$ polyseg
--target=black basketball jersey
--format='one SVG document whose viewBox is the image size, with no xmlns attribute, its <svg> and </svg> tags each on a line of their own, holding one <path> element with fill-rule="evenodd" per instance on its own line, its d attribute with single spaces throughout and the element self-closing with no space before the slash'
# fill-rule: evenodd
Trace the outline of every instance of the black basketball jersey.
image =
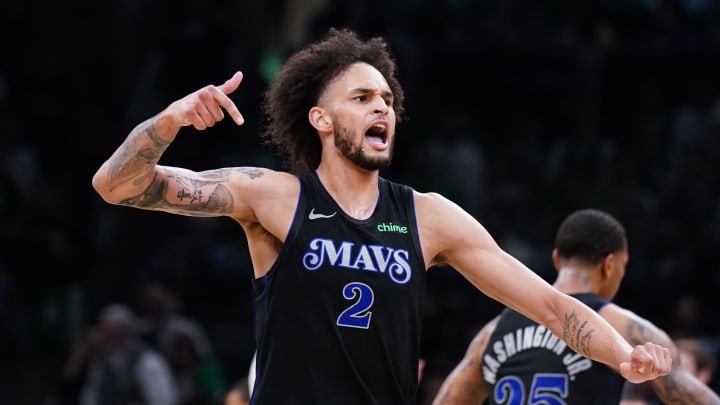
<svg viewBox="0 0 720 405">
<path fill-rule="evenodd" d="M 543 326 L 512 310 L 506 308 L 502 313 L 483 356 L 482 364 L 484 377 L 488 388 L 488 403 L 508 405 L 610 405 L 619 403 L 624 380 L 620 375 L 602 363 L 595 362 L 574 352 L 560 339 Z M 609 301 L 594 294 L 572 295 L 597 311 Z"/>
<path fill-rule="evenodd" d="M 256 381 L 251 404 L 401 405 L 414 403 L 418 382 L 419 345 L 423 312 L 422 305 L 426 275 L 419 242 L 412 189 L 380 178 L 378 200 L 373 215 L 364 221 L 347 216 L 325 189 L 315 172 L 298 174 L 301 186 L 300 197 L 291 228 L 277 260 L 264 277 L 255 280 L 255 330 L 257 346 Z"/>
</svg>

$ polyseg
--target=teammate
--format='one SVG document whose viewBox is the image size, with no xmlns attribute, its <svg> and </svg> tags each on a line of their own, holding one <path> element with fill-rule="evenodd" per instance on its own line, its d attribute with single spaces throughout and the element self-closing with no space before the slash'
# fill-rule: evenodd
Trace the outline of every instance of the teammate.
<svg viewBox="0 0 720 405">
<path fill-rule="evenodd" d="M 439 405 L 479 404 L 487 398 L 489 404 L 551 404 L 606 405 L 619 403 L 624 382 L 615 368 L 591 361 L 570 348 L 547 328 L 511 309 L 506 309 L 479 331 L 469 346 L 464 357 L 442 384 L 433 403 Z M 632 344 L 650 341 L 671 349 L 673 356 L 677 359 L 677 349 L 667 334 L 645 319 L 610 302 L 618 291 L 629 257 L 624 227 L 608 213 L 594 209 L 584 209 L 572 213 L 561 224 L 557 232 L 552 258 L 558 274 L 554 287 L 580 300 L 598 312 Z M 720 400 L 706 385 L 677 364 L 670 374 L 650 381 L 654 391 L 667 404 L 720 404 Z"/>
<path fill-rule="evenodd" d="M 420 192 L 380 177 L 379 171 L 391 163 L 397 121 L 403 117 L 404 92 L 396 76 L 396 64 L 383 37 L 364 40 L 350 30 L 331 29 L 326 37 L 291 55 L 263 97 L 264 139 L 285 154 L 290 172 L 257 167 L 231 167 L 199 172 L 157 164 L 182 127 L 206 130 L 228 115 L 240 126 L 244 119 L 228 95 L 237 89 L 243 77 L 239 71 L 223 84 L 206 86 L 170 104 L 165 110 L 136 126 L 93 177 L 93 187 L 109 203 L 196 217 L 230 216 L 245 232 L 254 271 L 257 366 L 252 404 L 412 404 L 417 393 L 419 352 L 426 270 L 434 266 L 453 267 L 484 293 L 544 324 L 579 352 L 619 369 L 629 381 L 641 382 L 670 372 L 671 360 L 668 349 L 650 342 L 632 347 L 609 324 L 581 302 L 559 292 L 499 247 L 483 226 L 459 206 L 438 194 Z"/>
</svg>

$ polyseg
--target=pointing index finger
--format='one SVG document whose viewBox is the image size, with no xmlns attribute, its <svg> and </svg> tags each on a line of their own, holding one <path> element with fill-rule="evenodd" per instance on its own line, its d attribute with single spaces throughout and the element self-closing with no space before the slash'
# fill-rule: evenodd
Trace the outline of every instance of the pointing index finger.
<svg viewBox="0 0 720 405">
<path fill-rule="evenodd" d="M 238 126 L 244 124 L 244 119 L 236 106 L 229 97 L 223 97 L 217 101 L 228 113 Z M 243 78 L 243 74 L 241 71 L 237 71 L 233 76 L 224 83 L 218 87 L 223 94 L 227 95 L 235 91 L 239 86 Z"/>
</svg>

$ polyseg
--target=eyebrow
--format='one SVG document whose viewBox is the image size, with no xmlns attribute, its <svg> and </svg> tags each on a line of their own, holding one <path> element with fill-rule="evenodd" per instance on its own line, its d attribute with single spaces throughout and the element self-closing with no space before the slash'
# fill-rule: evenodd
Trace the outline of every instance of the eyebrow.
<svg viewBox="0 0 720 405">
<path fill-rule="evenodd" d="M 376 90 L 369 88 L 364 88 L 360 87 L 362 88 L 356 88 L 354 89 L 349 93 L 354 94 L 363 94 L 374 93 L 377 91 Z M 381 95 L 386 98 L 394 99 L 394 97 L 393 93 L 389 90 L 383 90 L 385 91 L 380 91 Z"/>
</svg>

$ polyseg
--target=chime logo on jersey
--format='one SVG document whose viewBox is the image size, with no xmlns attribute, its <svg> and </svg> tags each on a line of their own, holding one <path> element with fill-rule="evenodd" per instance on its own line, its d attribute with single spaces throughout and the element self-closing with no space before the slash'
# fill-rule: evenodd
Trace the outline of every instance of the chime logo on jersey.
<svg viewBox="0 0 720 405">
<path fill-rule="evenodd" d="M 303 265 L 307 270 L 314 271 L 325 265 L 335 267 L 384 273 L 388 275 L 391 280 L 399 284 L 403 284 L 410 280 L 412 270 L 408 262 L 409 256 L 408 250 L 379 245 L 359 245 L 346 241 L 336 245 L 334 241 L 326 238 L 315 238 L 309 244 L 309 251 L 303 255 Z"/>
<path fill-rule="evenodd" d="M 393 232 L 405 234 L 408 232 L 408 228 L 405 226 L 400 225 L 396 225 L 392 223 L 382 223 L 377 225 L 377 230 L 381 232 Z"/>
</svg>

